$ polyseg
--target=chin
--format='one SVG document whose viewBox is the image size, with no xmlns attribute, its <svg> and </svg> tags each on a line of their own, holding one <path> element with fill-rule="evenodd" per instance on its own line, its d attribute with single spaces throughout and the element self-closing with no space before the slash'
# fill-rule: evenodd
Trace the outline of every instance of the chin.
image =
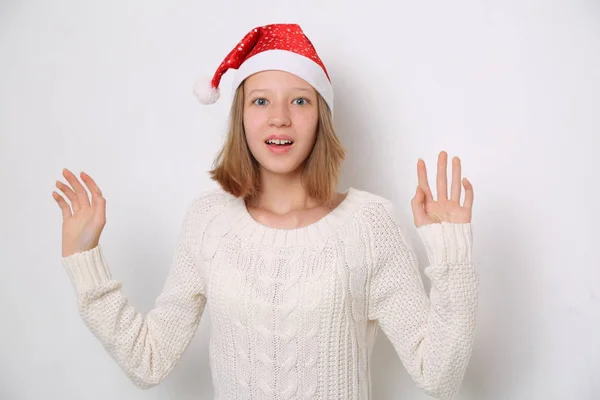
<svg viewBox="0 0 600 400">
<path fill-rule="evenodd" d="M 310 150 L 301 147 L 297 147 L 286 154 L 274 154 L 267 149 L 259 148 L 255 148 L 252 153 L 254 157 L 265 172 L 282 175 L 289 175 L 297 173 L 301 170 L 309 154 Z"/>
<path fill-rule="evenodd" d="M 267 160 L 264 162 L 259 161 L 259 163 L 263 169 L 267 172 L 280 175 L 289 175 L 297 173 L 301 168 L 302 163 L 294 162 L 290 160 L 286 160 L 283 162 L 273 162 L 273 160 Z"/>
</svg>

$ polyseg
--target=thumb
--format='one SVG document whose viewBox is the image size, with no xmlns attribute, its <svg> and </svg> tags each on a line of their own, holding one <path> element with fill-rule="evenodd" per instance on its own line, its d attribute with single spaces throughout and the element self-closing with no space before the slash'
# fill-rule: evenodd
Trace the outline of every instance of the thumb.
<svg viewBox="0 0 600 400">
<path fill-rule="evenodd" d="M 424 208 L 425 193 L 421 188 L 417 186 L 416 193 L 411 201 L 411 205 L 415 222 L 422 220 L 426 216 Z"/>
<path fill-rule="evenodd" d="M 94 194 L 92 202 L 94 206 L 94 218 L 103 226 L 106 222 L 106 199 L 102 195 L 102 194 L 98 188 L 98 192 Z"/>
</svg>

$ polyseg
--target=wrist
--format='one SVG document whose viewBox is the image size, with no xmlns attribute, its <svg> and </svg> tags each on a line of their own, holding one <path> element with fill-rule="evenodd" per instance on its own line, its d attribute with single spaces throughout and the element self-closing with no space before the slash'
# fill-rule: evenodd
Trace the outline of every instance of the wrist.
<svg viewBox="0 0 600 400">
<path fill-rule="evenodd" d="M 68 256 L 62 258 L 62 262 L 76 291 L 80 294 L 88 290 L 93 289 L 112 278 L 100 246 L 99 245 L 89 250 L 81 252 L 76 252 Z"/>
<path fill-rule="evenodd" d="M 471 223 L 462 223 L 442 222 L 423 225 L 417 229 L 425 247 L 430 263 L 436 265 L 448 265 L 468 263 L 472 262 L 472 228 Z"/>
</svg>

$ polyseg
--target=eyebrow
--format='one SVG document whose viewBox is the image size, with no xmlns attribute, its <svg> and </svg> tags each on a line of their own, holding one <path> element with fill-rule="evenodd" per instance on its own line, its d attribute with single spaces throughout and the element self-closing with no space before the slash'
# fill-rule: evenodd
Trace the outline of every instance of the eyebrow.
<svg viewBox="0 0 600 400">
<path fill-rule="evenodd" d="M 258 92 L 267 92 L 271 91 L 270 89 L 266 89 L 258 88 L 259 89 L 254 89 L 246 94 L 249 96 L 253 94 L 251 93 Z M 297 87 L 293 87 L 295 88 L 291 88 L 291 90 L 302 91 L 306 92 L 310 92 L 311 90 L 307 88 Z"/>
</svg>

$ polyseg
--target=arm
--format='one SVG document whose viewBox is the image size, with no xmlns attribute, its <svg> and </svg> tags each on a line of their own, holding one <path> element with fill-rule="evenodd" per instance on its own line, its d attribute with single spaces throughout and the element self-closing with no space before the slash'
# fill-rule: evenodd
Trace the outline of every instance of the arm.
<svg viewBox="0 0 600 400">
<path fill-rule="evenodd" d="M 63 264 L 76 290 L 81 317 L 92 333 L 96 336 L 113 359 L 117 362 L 134 384 L 142 388 L 149 388 L 161 382 L 173 368 L 187 347 L 195 333 L 206 303 L 204 284 L 198 263 L 191 252 L 189 240 L 194 213 L 188 211 L 175 251 L 169 274 L 164 287 L 157 299 L 154 308 L 145 316 L 135 310 L 121 291 L 121 283 L 113 279 L 103 254 L 101 246 L 63 258 Z"/>
<path fill-rule="evenodd" d="M 430 296 L 426 295 L 419 271 L 418 261 L 409 239 L 397 221 L 391 204 L 387 203 L 378 217 L 373 232 L 374 249 L 368 313 L 369 319 L 376 320 L 393 345 L 406 369 L 418 386 L 428 394 L 439 399 L 452 399 L 459 390 L 471 353 L 474 334 L 478 289 L 478 277 L 471 258 L 472 235 L 470 223 L 461 224 L 444 222 L 423 225 L 417 229 L 424 243 L 430 264 L 425 269 L 425 274 L 431 281 Z"/>
</svg>

